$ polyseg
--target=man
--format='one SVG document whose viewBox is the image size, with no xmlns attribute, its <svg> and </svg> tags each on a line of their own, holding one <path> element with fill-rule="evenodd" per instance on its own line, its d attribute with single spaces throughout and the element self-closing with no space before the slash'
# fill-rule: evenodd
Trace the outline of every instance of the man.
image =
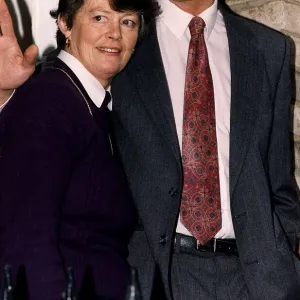
<svg viewBox="0 0 300 300">
<path fill-rule="evenodd" d="M 300 229 L 300 209 L 290 178 L 289 129 L 290 93 L 289 44 L 283 35 L 232 13 L 216 0 L 160 0 L 162 15 L 138 47 L 134 57 L 124 72 L 115 79 L 112 86 L 115 127 L 119 148 L 140 219 L 130 245 L 130 263 L 138 269 L 144 300 L 164 298 L 179 300 L 199 299 L 246 300 L 299 300 L 300 284 L 296 271 L 299 263 L 295 257 L 296 237 Z M 12 94 L 8 89 L 15 89 L 28 74 L 36 50 L 32 48 L 18 63 L 21 69 L 15 75 L 7 65 L 3 67 L 1 76 L 2 102 Z M 11 24 L 5 9 L 0 19 L 4 40 L 1 61 L 10 56 L 12 49 L 21 57 L 12 33 Z M 2 78 L 10 74 L 17 78 L 9 81 Z M 165 296 L 158 289 L 162 284 Z"/>
</svg>

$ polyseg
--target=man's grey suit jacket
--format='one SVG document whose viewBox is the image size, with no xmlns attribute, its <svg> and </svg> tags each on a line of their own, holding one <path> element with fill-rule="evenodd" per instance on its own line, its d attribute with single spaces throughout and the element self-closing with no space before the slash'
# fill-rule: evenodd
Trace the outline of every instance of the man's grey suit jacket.
<svg viewBox="0 0 300 300">
<path fill-rule="evenodd" d="M 296 271 L 297 260 L 293 254 L 296 236 L 300 228 L 300 210 L 295 191 L 292 186 L 290 172 L 291 161 L 289 137 L 290 111 L 290 45 L 283 35 L 264 26 L 235 15 L 223 8 L 222 10 L 228 33 L 230 53 L 232 81 L 230 150 L 230 194 L 233 222 L 243 274 L 253 300 L 293 300 L 300 299 L 300 283 Z M 156 267 L 160 270 L 167 297 L 171 299 L 169 276 L 171 251 L 179 212 L 182 187 L 182 164 L 171 101 L 155 29 L 153 29 L 142 41 L 129 65 L 114 81 L 112 86 L 115 127 L 119 148 L 140 219 L 140 228 L 134 233 L 130 246 L 130 261 L 138 270 L 145 300 L 149 300 Z"/>
</svg>

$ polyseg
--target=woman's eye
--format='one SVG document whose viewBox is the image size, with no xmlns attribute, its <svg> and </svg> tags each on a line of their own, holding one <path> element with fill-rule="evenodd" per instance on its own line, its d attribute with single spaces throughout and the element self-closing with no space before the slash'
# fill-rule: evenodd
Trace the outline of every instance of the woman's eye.
<svg viewBox="0 0 300 300">
<path fill-rule="evenodd" d="M 137 25 L 136 24 L 134 21 L 127 19 L 122 21 L 123 25 L 133 28 Z"/>
<path fill-rule="evenodd" d="M 94 19 L 95 21 L 100 22 L 104 20 L 104 17 L 102 16 L 98 16 L 100 15 L 94 17 Z"/>
</svg>

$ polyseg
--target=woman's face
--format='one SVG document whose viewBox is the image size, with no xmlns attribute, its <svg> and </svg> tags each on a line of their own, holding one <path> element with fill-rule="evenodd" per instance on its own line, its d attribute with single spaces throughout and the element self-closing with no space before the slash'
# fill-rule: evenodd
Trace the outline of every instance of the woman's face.
<svg viewBox="0 0 300 300">
<path fill-rule="evenodd" d="M 65 49 L 67 51 L 78 59 L 85 67 L 92 74 L 103 84 L 111 79 L 125 67 L 129 60 L 134 50 L 135 45 L 137 41 L 139 29 L 139 17 L 137 13 L 128 11 L 126 12 L 117 12 L 111 9 L 110 5 L 108 0 L 86 0 L 84 4 L 75 16 L 72 29 L 68 30 L 65 21 L 60 18 L 59 23 L 60 28 L 66 37 L 70 39 L 70 46 Z"/>
</svg>

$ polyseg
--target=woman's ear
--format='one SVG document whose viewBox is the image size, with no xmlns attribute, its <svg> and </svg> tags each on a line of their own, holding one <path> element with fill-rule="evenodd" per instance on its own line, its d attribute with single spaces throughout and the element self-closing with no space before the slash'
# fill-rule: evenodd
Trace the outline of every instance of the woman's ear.
<svg viewBox="0 0 300 300">
<path fill-rule="evenodd" d="M 66 21 L 66 17 L 65 16 L 59 15 L 58 18 L 57 23 L 60 30 L 64 35 L 66 39 L 70 39 L 71 33 L 71 29 L 69 29 Z"/>
</svg>

